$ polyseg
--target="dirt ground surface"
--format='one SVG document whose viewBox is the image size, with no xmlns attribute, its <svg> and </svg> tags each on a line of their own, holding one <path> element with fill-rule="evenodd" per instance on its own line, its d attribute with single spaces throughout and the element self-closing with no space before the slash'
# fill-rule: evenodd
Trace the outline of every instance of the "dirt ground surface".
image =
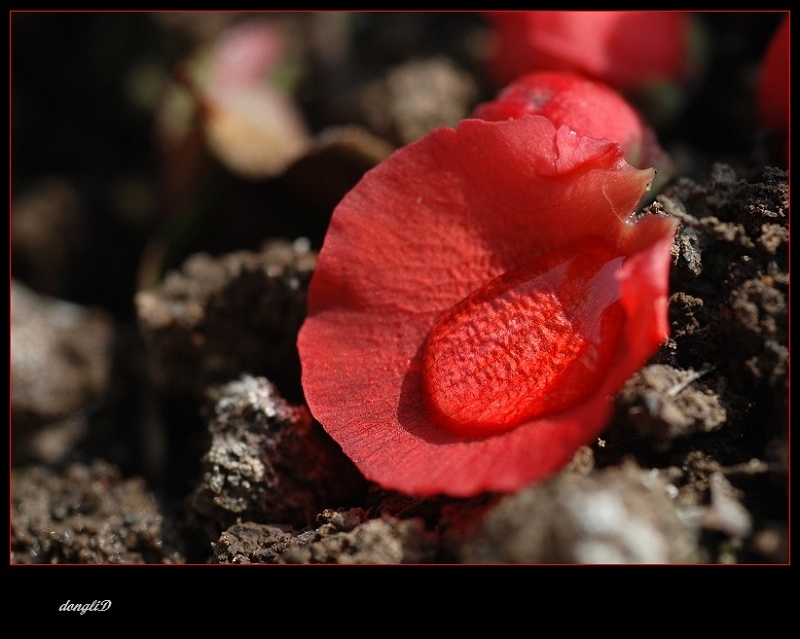
<svg viewBox="0 0 800 639">
<path fill-rule="evenodd" d="M 789 564 L 789 178 L 785 161 L 754 123 L 753 86 L 763 51 L 781 16 L 774 13 L 701 13 L 708 44 L 706 69 L 673 119 L 658 126 L 659 139 L 675 161 L 676 174 L 648 209 L 678 218 L 670 285 L 671 338 L 618 395 L 613 419 L 599 441 L 580 450 L 569 467 L 550 479 L 509 495 L 487 494 L 468 499 L 416 499 L 369 484 L 312 417 L 304 404 L 295 339 L 304 317 L 306 291 L 331 212 L 341 197 L 392 150 L 439 126 L 455 126 L 477 103 L 493 98 L 484 68 L 490 26 L 474 13 L 243 14 L 235 13 L 16 13 L 12 20 L 12 443 L 10 558 L 15 578 L 23 564 L 171 564 L 197 564 L 505 565 L 510 564 Z M 284 75 L 309 132 L 303 150 L 264 177 L 246 176 L 189 123 L 185 132 L 163 131 L 167 99 L 193 55 L 233 23 L 271 20 L 288 34 L 290 60 Z M 97 584 L 71 591 L 59 585 L 50 600 L 81 602 L 108 598 Z"/>
</svg>

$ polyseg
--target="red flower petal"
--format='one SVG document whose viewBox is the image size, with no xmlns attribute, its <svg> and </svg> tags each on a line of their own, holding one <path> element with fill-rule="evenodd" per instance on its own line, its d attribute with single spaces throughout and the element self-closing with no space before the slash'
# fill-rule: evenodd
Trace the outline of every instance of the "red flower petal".
<svg viewBox="0 0 800 639">
<path fill-rule="evenodd" d="M 593 237 L 556 250 L 549 251 L 494 279 L 442 313 L 435 321 L 427 340 L 423 357 L 422 386 L 432 420 L 444 428 L 463 435 L 497 434 L 537 418 L 570 408 L 595 391 L 616 348 L 622 319 L 618 285 L 614 278 L 624 260 L 612 246 Z"/>
<path fill-rule="evenodd" d="M 577 135 L 537 115 L 501 122 L 463 120 L 457 130 L 441 129 L 398 151 L 366 175 L 335 209 L 310 288 L 307 317 L 298 339 L 307 403 L 315 416 L 369 480 L 408 494 L 468 496 L 484 491 L 513 491 L 562 467 L 580 446 L 592 441 L 606 425 L 615 393 L 667 336 L 666 299 L 674 223 L 652 215 L 633 225 L 627 221 L 652 179 L 653 170 L 637 170 L 625 162 L 618 144 Z M 543 366 L 555 375 L 553 380 L 529 381 Z M 539 396 L 527 404 L 517 385 Z M 525 322 L 534 336 L 514 327 Z M 482 414 L 486 400 L 499 402 Z"/>
<path fill-rule="evenodd" d="M 496 11 L 485 14 L 496 26 L 498 33 L 496 48 L 491 61 L 491 73 L 500 87 L 524 74 L 536 70 L 565 70 L 579 72 L 607 83 L 623 91 L 637 90 L 652 82 L 682 80 L 689 71 L 689 27 L 686 12 L 640 11 Z"/>
<path fill-rule="evenodd" d="M 474 111 L 475 117 L 487 120 L 500 120 L 530 114 L 544 115 L 557 126 L 566 125 L 572 130 L 585 136 L 615 141 L 622 144 L 627 162 L 641 168 L 653 167 L 657 169 L 659 182 L 665 183 L 673 173 L 672 161 L 660 146 L 653 130 L 645 124 L 631 105 L 617 92 L 605 85 L 570 72 L 544 71 L 524 75 L 502 90 L 495 100 L 478 105 Z"/>
</svg>

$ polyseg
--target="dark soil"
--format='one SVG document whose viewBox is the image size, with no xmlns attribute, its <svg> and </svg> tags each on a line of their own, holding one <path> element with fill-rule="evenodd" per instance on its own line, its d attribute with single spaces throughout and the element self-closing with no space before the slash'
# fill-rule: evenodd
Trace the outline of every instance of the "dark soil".
<svg viewBox="0 0 800 639">
<path fill-rule="evenodd" d="M 228 170 L 203 144 L 166 150 L 153 133 L 159 93 L 194 49 L 231 23 L 254 18 L 243 14 L 19 13 L 12 16 L 12 387 L 11 564 L 789 564 L 788 169 L 755 124 L 752 93 L 760 56 L 781 15 L 772 13 L 714 13 L 700 15 L 710 39 L 706 72 L 676 118 L 659 128 L 660 140 L 676 161 L 677 173 L 650 208 L 678 218 L 671 282 L 669 341 L 619 394 L 614 417 L 601 439 L 579 451 L 571 465 L 555 477 L 512 494 L 418 500 L 368 484 L 304 407 L 295 338 L 305 312 L 305 294 L 332 209 L 365 172 L 396 148 L 441 125 L 455 125 L 476 103 L 493 97 L 482 69 L 488 25 L 470 13 L 268 14 L 291 33 L 295 95 L 314 138 L 308 151 L 273 177 L 249 179 Z M 83 589 L 53 594 L 56 601 L 106 598 Z M 178 169 L 191 173 L 179 188 Z"/>
</svg>

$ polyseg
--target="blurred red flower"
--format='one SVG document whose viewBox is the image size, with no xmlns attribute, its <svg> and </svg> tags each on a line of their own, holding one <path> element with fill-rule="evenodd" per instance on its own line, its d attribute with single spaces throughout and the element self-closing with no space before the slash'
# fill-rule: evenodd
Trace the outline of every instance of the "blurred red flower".
<svg viewBox="0 0 800 639">
<path fill-rule="evenodd" d="M 758 115 L 764 127 L 771 129 L 784 132 L 788 131 L 789 115 L 789 22 L 788 15 L 776 31 L 769 44 L 761 64 L 758 85 Z"/>
<path fill-rule="evenodd" d="M 624 92 L 638 91 L 658 82 L 683 81 L 691 71 L 689 12 L 672 11 L 492 11 L 484 13 L 497 30 L 496 46 L 490 61 L 490 72 L 498 87 L 506 85 L 525 73 L 538 70 L 560 70 L 573 71 L 596 79 Z"/>
<path fill-rule="evenodd" d="M 620 144 L 581 136 L 539 115 L 498 122 L 463 120 L 457 130 L 442 128 L 399 150 L 366 174 L 335 208 L 309 290 L 307 317 L 298 337 L 304 391 L 311 412 L 370 481 L 407 494 L 469 496 L 485 491 L 512 491 L 563 468 L 580 446 L 592 442 L 608 424 L 614 394 L 668 336 L 667 297 L 674 220 L 649 215 L 634 223 L 630 217 L 654 177 L 652 169 L 637 169 L 625 162 Z"/>
<path fill-rule="evenodd" d="M 784 160 L 788 161 L 788 140 L 787 135 L 789 131 L 789 89 L 790 81 L 789 58 L 789 18 L 787 14 L 774 34 L 762 59 L 758 80 L 756 95 L 757 112 L 760 124 L 765 129 L 783 135 L 781 141 L 783 145 Z"/>
</svg>

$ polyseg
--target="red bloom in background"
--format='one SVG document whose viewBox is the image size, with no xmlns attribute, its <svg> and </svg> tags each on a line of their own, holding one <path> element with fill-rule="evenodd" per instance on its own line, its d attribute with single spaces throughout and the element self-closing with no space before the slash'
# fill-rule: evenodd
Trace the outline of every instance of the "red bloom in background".
<svg viewBox="0 0 800 639">
<path fill-rule="evenodd" d="M 335 209 L 309 290 L 308 315 L 298 337 L 304 392 L 312 413 L 370 481 L 407 494 L 469 496 L 485 491 L 512 491 L 560 469 L 581 445 L 591 442 L 604 429 L 612 409 L 613 395 L 666 338 L 668 277 L 674 221 L 650 215 L 633 224 L 629 218 L 651 182 L 654 171 L 636 169 L 625 162 L 619 144 L 585 137 L 536 115 L 500 122 L 463 120 L 457 130 L 442 128 L 399 150 L 364 176 Z"/>
<path fill-rule="evenodd" d="M 779 133 L 788 134 L 789 128 L 789 86 L 790 82 L 789 59 L 789 19 L 788 14 L 771 39 L 761 64 L 757 87 L 757 111 L 760 122 L 763 128 Z M 788 158 L 788 146 L 784 150 Z"/>
<path fill-rule="evenodd" d="M 496 49 L 490 62 L 490 72 L 498 86 L 506 85 L 525 73 L 538 70 L 563 70 L 577 72 L 594 78 L 624 92 L 637 91 L 658 82 L 683 81 L 690 72 L 690 25 L 688 12 L 645 11 L 494 11 L 485 14 L 497 29 Z"/>
<path fill-rule="evenodd" d="M 478 105 L 474 111 L 475 117 L 486 120 L 500 120 L 519 117 L 529 114 L 538 114 L 549 118 L 556 126 L 567 125 L 572 130 L 582 135 L 619 142 L 629 163 L 640 168 L 654 167 L 657 171 L 657 180 L 663 184 L 674 173 L 671 160 L 661 147 L 652 128 L 646 125 L 634 108 L 618 93 L 609 87 L 571 72 L 543 71 L 524 75 L 502 90 L 495 100 Z"/>
</svg>

